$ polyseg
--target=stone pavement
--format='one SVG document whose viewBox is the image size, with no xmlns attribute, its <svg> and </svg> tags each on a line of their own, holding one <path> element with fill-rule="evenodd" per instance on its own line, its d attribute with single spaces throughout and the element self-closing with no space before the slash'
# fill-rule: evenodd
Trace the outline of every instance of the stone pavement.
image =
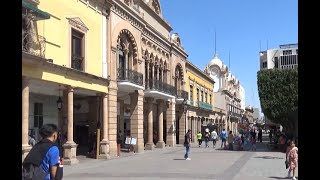
<svg viewBox="0 0 320 180">
<path fill-rule="evenodd" d="M 261 180 L 284 179 L 287 174 L 284 162 L 285 154 L 277 152 L 267 152 L 264 144 L 257 144 L 257 152 L 239 151 L 226 151 L 212 148 L 212 144 L 210 143 L 211 147 L 207 148 L 202 147 L 200 148 L 195 145 L 192 146 L 190 156 L 192 161 L 187 161 L 183 159 L 185 149 L 181 146 L 172 148 L 160 149 L 156 149 L 152 151 L 145 151 L 145 153 L 111 160 L 91 160 L 72 166 L 64 166 L 64 180 L 74 180 L 109 179 L 122 180 L 129 179 L 144 180 L 167 179 L 206 179 L 229 180 Z M 221 141 L 218 141 L 219 148 Z"/>
</svg>

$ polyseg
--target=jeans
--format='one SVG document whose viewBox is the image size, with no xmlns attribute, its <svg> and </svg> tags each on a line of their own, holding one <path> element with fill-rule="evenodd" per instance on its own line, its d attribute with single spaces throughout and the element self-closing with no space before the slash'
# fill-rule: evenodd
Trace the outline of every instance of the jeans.
<svg viewBox="0 0 320 180">
<path fill-rule="evenodd" d="M 213 141 L 213 146 L 217 145 L 216 144 L 216 139 L 211 140 Z"/>
<path fill-rule="evenodd" d="M 201 146 L 202 142 L 202 139 L 198 139 L 199 146 Z"/>
<path fill-rule="evenodd" d="M 205 146 L 208 147 L 209 138 L 205 138 Z"/>
<path fill-rule="evenodd" d="M 190 144 L 186 144 L 185 146 L 186 148 L 186 152 L 184 156 L 184 157 L 186 160 L 189 156 L 190 148 Z"/>
</svg>

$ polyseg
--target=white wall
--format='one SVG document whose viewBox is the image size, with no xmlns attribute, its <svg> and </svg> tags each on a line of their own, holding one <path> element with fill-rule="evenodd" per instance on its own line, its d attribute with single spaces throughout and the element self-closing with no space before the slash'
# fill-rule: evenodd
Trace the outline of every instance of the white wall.
<svg viewBox="0 0 320 180">
<path fill-rule="evenodd" d="M 50 96 L 38 94 L 30 93 L 29 98 L 29 129 L 34 129 L 34 103 L 42 103 L 43 105 L 43 124 L 47 124 L 50 123 L 58 125 L 58 112 L 56 100 L 57 102 L 58 98 L 57 96 Z M 37 137 L 37 132 L 36 135 Z"/>
</svg>

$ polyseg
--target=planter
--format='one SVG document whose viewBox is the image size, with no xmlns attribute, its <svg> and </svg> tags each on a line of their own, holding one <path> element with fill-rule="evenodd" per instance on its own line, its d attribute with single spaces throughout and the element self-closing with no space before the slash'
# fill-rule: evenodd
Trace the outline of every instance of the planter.
<svg viewBox="0 0 320 180">
<path fill-rule="evenodd" d="M 233 142 L 233 151 L 239 151 L 240 149 L 240 145 L 238 144 L 234 144 Z"/>
</svg>

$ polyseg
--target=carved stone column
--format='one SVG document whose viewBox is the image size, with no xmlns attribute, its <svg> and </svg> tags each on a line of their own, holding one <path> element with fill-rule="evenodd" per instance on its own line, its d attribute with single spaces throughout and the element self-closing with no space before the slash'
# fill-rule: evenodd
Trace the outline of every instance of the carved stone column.
<svg viewBox="0 0 320 180">
<path fill-rule="evenodd" d="M 63 145 L 64 149 L 64 164 L 70 165 L 75 164 L 76 164 L 79 162 L 76 157 L 77 144 L 73 141 L 73 115 L 74 117 L 73 110 L 73 94 L 74 92 L 73 87 L 69 86 L 68 87 L 68 105 L 67 109 L 68 113 L 67 133 L 67 142 Z"/>
<path fill-rule="evenodd" d="M 163 109 L 164 101 L 162 100 L 157 100 L 158 108 L 158 116 L 159 114 L 158 123 L 159 123 L 158 126 L 159 130 L 158 128 L 158 135 L 159 139 L 156 146 L 158 147 L 156 148 L 164 148 L 165 146 L 165 144 L 163 140 Z"/>
<path fill-rule="evenodd" d="M 22 82 L 22 162 L 27 155 L 31 149 L 31 147 L 28 143 L 28 138 L 29 122 L 28 117 L 29 119 L 29 79 L 28 79 L 25 77 L 23 77 Z"/>
<path fill-rule="evenodd" d="M 103 100 L 103 130 L 102 141 L 100 143 L 100 153 L 99 158 L 102 159 L 109 159 L 110 157 L 109 137 L 109 129 L 108 108 L 108 95 L 106 94 L 102 96 Z"/>
<path fill-rule="evenodd" d="M 171 99 L 171 102 L 169 104 L 169 108 L 167 110 L 167 129 L 166 144 L 172 147 L 174 147 L 176 144 L 176 127 L 175 122 L 176 124 L 175 109 L 175 99 Z"/>
<path fill-rule="evenodd" d="M 145 147 L 146 150 L 153 150 L 154 146 L 153 141 L 153 98 L 145 98 L 147 99 L 148 109 L 148 124 L 147 128 L 148 130 L 148 134 L 147 143 Z"/>
</svg>

